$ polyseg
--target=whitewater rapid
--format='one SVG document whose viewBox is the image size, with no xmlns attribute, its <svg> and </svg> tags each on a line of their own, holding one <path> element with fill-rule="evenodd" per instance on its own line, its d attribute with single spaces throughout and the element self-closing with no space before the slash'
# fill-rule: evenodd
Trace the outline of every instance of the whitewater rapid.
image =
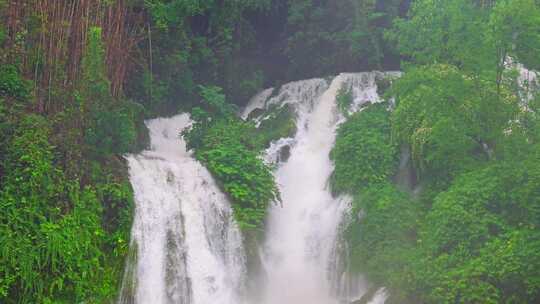
<svg viewBox="0 0 540 304">
<path fill-rule="evenodd" d="M 127 156 L 136 205 L 130 256 L 128 260 L 119 304 L 328 304 L 349 303 L 360 298 L 370 286 L 361 276 L 348 273 L 341 231 L 349 215 L 350 201 L 348 197 L 333 197 L 328 183 L 334 167 L 328 155 L 334 145 L 337 126 L 344 121 L 344 116 L 337 110 L 336 96 L 340 88 L 344 87 L 352 91 L 354 99 L 349 111 L 357 111 L 367 103 L 380 101 L 377 91 L 376 79 L 392 75 L 375 73 L 341 74 L 330 81 L 323 79 L 312 79 L 289 83 L 276 90 L 268 89 L 255 96 L 240 116 L 246 119 L 253 118 L 257 123 L 265 119 L 264 113 L 272 106 L 290 105 L 296 118 L 297 131 L 294 136 L 274 141 L 264 155 L 264 160 L 276 168 L 274 174 L 283 200 L 269 208 L 263 241 L 259 247 L 260 270 L 247 272 L 242 236 L 233 219 L 229 201 L 216 184 L 209 172 L 186 151 L 186 145 L 179 133 L 190 124 L 189 116 L 184 114 L 168 118 L 160 118 L 147 121 L 152 148 L 139 154 Z M 386 293 L 382 288 L 369 303 L 382 304 L 386 298 Z M 287 145 L 290 156 L 285 160 L 279 155 Z M 247 277 L 247 273 L 258 273 L 257 277 Z M 250 115 L 257 108 L 261 114 Z"/>
</svg>

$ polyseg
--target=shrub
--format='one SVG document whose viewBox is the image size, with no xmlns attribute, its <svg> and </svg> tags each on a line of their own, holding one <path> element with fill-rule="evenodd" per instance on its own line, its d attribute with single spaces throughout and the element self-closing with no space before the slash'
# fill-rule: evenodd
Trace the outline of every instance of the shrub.
<svg viewBox="0 0 540 304">
<path fill-rule="evenodd" d="M 92 125 L 86 131 L 85 135 L 86 143 L 96 156 L 99 155 L 120 154 L 128 152 L 134 147 L 137 137 L 137 132 L 135 122 L 135 115 L 126 103 L 109 110 L 99 111 L 93 114 Z"/>
<path fill-rule="evenodd" d="M 399 191 L 396 187 L 389 183 L 381 183 L 369 187 L 356 196 L 353 202 L 353 214 L 362 216 L 355 216 L 345 232 L 345 236 L 349 244 L 351 252 L 351 270 L 366 274 L 375 284 L 385 284 L 394 291 L 396 287 L 400 288 L 407 282 L 405 275 L 409 270 L 414 246 L 416 241 L 415 237 L 417 226 L 416 220 L 418 216 L 419 208 L 405 193 Z"/>
<path fill-rule="evenodd" d="M 353 96 L 351 90 L 349 89 L 344 85 L 339 89 L 337 96 L 336 97 L 336 101 L 338 109 L 342 112 L 343 115 L 348 116 L 349 114 L 349 109 L 353 102 Z"/>
<path fill-rule="evenodd" d="M 363 111 L 355 113 L 343 124 L 338 128 L 336 143 L 331 153 L 331 157 L 335 164 L 335 168 L 332 179 L 332 185 L 333 191 L 340 193 L 344 192 L 354 194 L 361 188 L 372 184 L 386 181 L 395 171 L 397 163 L 397 146 L 391 142 L 391 130 L 388 111 L 385 104 L 373 104 Z"/>
<path fill-rule="evenodd" d="M 94 27 L 89 30 L 88 44 L 82 60 L 83 80 L 80 86 L 80 91 L 77 95 L 79 101 L 86 114 L 86 128 L 84 136 L 92 156 L 106 156 L 114 153 L 119 154 L 127 152 L 134 147 L 137 136 L 137 129 L 135 123 L 138 109 L 131 103 L 123 100 L 115 100 L 111 94 L 110 89 L 110 83 L 107 77 L 105 66 L 105 58 L 104 47 L 101 36 L 101 28 Z"/>
<path fill-rule="evenodd" d="M 0 193 L 0 223 L 0 242 L 2 246 L 0 253 L 0 300 L 4 303 L 46 303 L 51 301 L 70 302 L 79 302 L 93 299 L 98 302 L 101 297 L 112 297 L 115 289 L 105 287 L 115 285 L 107 280 L 103 252 L 104 232 L 101 226 L 101 206 L 94 190 L 90 188 L 81 189 L 77 180 L 69 180 L 53 163 L 53 148 L 48 142 L 51 130 L 46 121 L 41 116 L 29 115 L 24 118 L 16 128 L 6 154 L 6 174 L 2 181 Z"/>
<path fill-rule="evenodd" d="M 270 108 L 264 118 L 261 122 L 257 130 L 260 138 L 261 144 L 263 147 L 267 147 L 272 141 L 293 136 L 297 130 L 295 118 L 297 118 L 291 105 L 284 105 L 282 106 L 274 106 Z"/>
<path fill-rule="evenodd" d="M 28 99 L 30 96 L 31 86 L 30 82 L 24 79 L 21 75 L 19 71 L 16 66 L 8 64 L 2 64 L 0 67 L 0 96 L 5 97 L 11 97 L 16 99 L 23 100 Z"/>
<path fill-rule="evenodd" d="M 263 224 L 268 204 L 278 199 L 279 194 L 270 169 L 263 161 L 260 156 L 261 142 L 252 123 L 245 122 L 235 116 L 232 106 L 226 103 L 225 98 L 220 89 L 215 87 L 201 87 L 201 94 L 203 98 L 205 109 L 195 108 L 192 112 L 192 119 L 195 121 L 191 128 L 182 133 L 188 144 L 189 148 L 194 149 L 196 158 L 205 165 L 231 199 L 236 221 L 241 228 L 254 228 L 259 227 Z"/>
</svg>

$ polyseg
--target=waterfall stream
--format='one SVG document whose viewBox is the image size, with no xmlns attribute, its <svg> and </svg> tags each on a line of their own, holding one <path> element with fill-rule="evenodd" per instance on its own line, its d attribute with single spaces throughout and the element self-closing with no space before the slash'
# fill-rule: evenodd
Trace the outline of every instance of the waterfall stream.
<svg viewBox="0 0 540 304">
<path fill-rule="evenodd" d="M 124 282 L 124 286 L 133 284 L 135 292 L 130 296 L 125 296 L 126 292 L 122 292 L 121 303 L 152 304 L 178 303 L 183 304 L 208 304 L 213 303 L 238 304 L 245 268 L 241 236 L 233 220 L 230 206 L 225 196 L 216 185 L 209 172 L 186 151 L 185 143 L 179 136 L 181 130 L 189 125 L 189 117 L 185 114 L 166 119 L 160 118 L 147 122 L 151 140 L 151 150 L 137 155 L 128 156 L 130 178 L 135 194 L 136 207 L 134 224 L 132 230 L 132 248 L 136 247 L 136 262 L 126 267 L 135 267 L 133 282 Z"/>
<path fill-rule="evenodd" d="M 245 299 L 245 283 L 256 278 L 247 278 L 245 256 L 241 234 L 233 220 L 230 205 L 226 197 L 219 189 L 207 170 L 190 155 L 178 133 L 191 123 L 187 114 L 147 121 L 151 141 L 151 149 L 128 157 L 131 182 L 135 192 L 136 212 L 132 235 L 132 257 L 128 263 L 119 304 L 212 304 L 328 304 L 349 303 L 361 297 L 369 286 L 362 277 L 347 274 L 347 262 L 343 257 L 340 230 L 349 213 L 349 199 L 345 197 L 332 197 L 328 182 L 334 168 L 328 154 L 334 145 L 336 128 L 344 119 L 337 109 L 336 96 L 342 86 L 350 88 L 355 98 L 350 111 L 356 111 L 365 103 L 378 101 L 376 77 L 384 77 L 387 73 L 342 74 L 332 80 L 314 79 L 289 83 L 281 87 L 275 94 L 273 89 L 265 90 L 253 99 L 242 114 L 244 118 L 257 109 L 262 112 L 273 104 L 290 104 L 296 113 L 297 131 L 294 137 L 277 140 L 267 151 L 265 160 L 276 165 L 275 175 L 283 202 L 270 207 L 266 225 L 265 238 L 259 250 L 262 263 L 261 278 L 257 278 L 256 299 Z M 380 289 L 370 303 L 384 303 L 387 294 Z M 279 154 L 286 145 L 291 152 L 287 160 L 280 159 Z"/>
<path fill-rule="evenodd" d="M 268 276 L 263 298 L 265 304 L 284 303 L 300 303 L 325 304 L 336 303 L 332 296 L 327 276 L 330 258 L 333 250 L 339 226 L 347 207 L 346 202 L 332 198 L 327 181 L 332 172 L 332 165 L 328 156 L 333 145 L 335 124 L 338 119 L 334 99 L 344 79 L 339 75 L 332 82 L 328 89 L 321 95 L 313 99 L 296 100 L 300 125 L 291 152 L 291 157 L 277 170 L 276 177 L 282 196 L 282 205 L 273 206 L 270 210 L 268 219 L 267 238 L 263 251 L 263 262 Z M 318 95 L 314 92 L 307 96 Z M 289 101 L 295 97 L 291 94 Z"/>
</svg>

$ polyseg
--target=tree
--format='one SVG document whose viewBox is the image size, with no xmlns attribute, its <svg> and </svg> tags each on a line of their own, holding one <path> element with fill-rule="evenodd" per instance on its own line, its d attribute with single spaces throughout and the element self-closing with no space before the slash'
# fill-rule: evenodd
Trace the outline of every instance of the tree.
<svg viewBox="0 0 540 304">
<path fill-rule="evenodd" d="M 136 129 L 134 121 L 135 112 L 134 108 L 128 102 L 121 100 L 115 100 L 112 96 L 110 90 L 110 83 L 107 77 L 104 59 L 104 49 L 102 41 L 102 33 L 100 28 L 96 27 L 90 29 L 88 37 L 88 45 L 82 60 L 83 78 L 81 82 L 80 89 L 77 100 L 80 105 L 80 114 L 85 120 L 83 124 L 85 130 L 84 134 L 85 140 L 89 147 L 90 152 L 95 156 L 100 155 L 106 155 L 114 153 L 124 153 L 133 147 L 136 137 Z"/>
<path fill-rule="evenodd" d="M 385 182 L 394 174 L 397 167 L 397 146 L 391 141 L 391 130 L 389 118 L 388 103 L 371 105 L 363 111 L 355 113 L 343 124 L 338 128 L 336 143 L 331 153 L 331 157 L 335 164 L 335 168 L 332 179 L 332 190 L 338 193 L 344 193 L 355 194 L 362 189 L 374 184 Z"/>
<path fill-rule="evenodd" d="M 382 35 L 384 28 L 390 26 L 391 20 L 397 16 L 399 12 L 400 1 L 380 1 L 372 0 L 350 1 L 321 1 L 303 0 L 301 1 L 289 1 L 288 19 L 286 32 L 287 44 L 285 51 L 292 64 L 291 77 L 295 78 L 309 77 L 347 71 L 353 66 L 363 68 L 381 68 L 384 56 L 391 54 L 390 46 L 385 43 Z"/>
<path fill-rule="evenodd" d="M 540 297 L 540 287 L 538 279 L 540 272 L 540 265 L 538 255 L 533 253 L 539 249 L 537 225 L 540 213 L 540 202 L 538 198 L 540 175 L 537 156 L 533 156 L 519 163 L 509 162 L 495 163 L 488 167 L 460 176 L 452 185 L 449 190 L 438 195 L 419 234 L 426 257 L 418 275 L 424 283 L 426 290 L 431 290 L 429 297 L 431 302 L 444 303 L 452 303 L 457 300 L 467 303 L 473 303 L 479 301 L 494 303 L 503 303 L 510 301 L 517 303 L 533 303 Z"/>
<path fill-rule="evenodd" d="M 540 59 L 536 55 L 540 50 L 540 6 L 533 0 L 506 0 L 502 1 L 498 1 L 495 6 L 489 20 L 488 41 L 495 50 L 497 55 L 496 61 L 497 77 L 497 85 L 500 86 L 503 79 L 503 75 L 508 59 L 512 58 L 517 61 L 532 69 L 536 69 L 540 68 Z"/>
<path fill-rule="evenodd" d="M 413 3 L 409 13 L 409 19 L 396 19 L 394 28 L 387 33 L 387 37 L 396 43 L 400 53 L 417 64 L 448 63 L 473 72 L 485 70 L 495 54 L 486 43 L 486 26 L 488 15 L 486 10 L 477 6 L 469 0 L 452 0 L 448 1 L 438 0 L 420 0 Z"/>
<path fill-rule="evenodd" d="M 408 70 L 402 78 L 397 81 L 390 94 L 396 96 L 396 108 L 392 115 L 392 128 L 396 139 L 411 146 L 413 158 L 421 172 L 446 177 L 453 176 L 477 160 L 490 158 L 487 148 L 493 148 L 511 119 L 517 114 L 517 100 L 509 93 L 507 99 L 498 99 L 493 85 L 480 79 L 467 76 L 454 66 L 446 65 L 432 65 Z"/>
</svg>

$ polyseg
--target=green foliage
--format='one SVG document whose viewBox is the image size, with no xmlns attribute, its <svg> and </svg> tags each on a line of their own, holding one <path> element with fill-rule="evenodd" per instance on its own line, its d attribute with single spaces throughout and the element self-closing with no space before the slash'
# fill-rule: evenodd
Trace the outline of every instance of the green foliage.
<svg viewBox="0 0 540 304">
<path fill-rule="evenodd" d="M 540 178 L 540 170 L 537 157 L 532 157 L 520 163 L 499 163 L 464 175 L 457 179 L 447 192 L 439 194 L 419 234 L 419 239 L 422 243 L 422 254 L 426 257 L 419 261 L 416 275 L 423 289 L 427 291 L 427 298 L 433 303 L 452 303 L 460 298 L 467 303 L 473 303 L 483 299 L 490 303 L 532 303 L 540 298 L 540 265 L 538 255 L 533 253 L 539 250 L 538 231 L 540 202 L 538 198 Z"/>
<path fill-rule="evenodd" d="M 209 5 L 210 1 L 167 1 L 167 2 L 156 0 L 152 0 L 148 1 L 144 1 L 158 27 L 164 29 L 173 24 L 183 23 L 182 16 L 189 16 L 201 14 L 204 9 Z"/>
<path fill-rule="evenodd" d="M 116 182 L 110 182 L 97 185 L 97 191 L 98 197 L 104 209 L 102 220 L 102 226 L 106 233 L 104 243 L 104 250 L 108 256 L 107 259 L 107 264 L 110 268 L 109 273 L 112 278 L 111 294 L 115 294 L 119 285 L 114 286 L 114 282 L 120 282 L 123 273 L 122 271 L 125 263 L 125 259 L 129 252 L 129 243 L 134 207 L 133 194 L 130 183 L 127 180 L 122 183 Z"/>
<path fill-rule="evenodd" d="M 102 30 L 98 27 L 93 27 L 89 29 L 87 46 L 82 60 L 83 76 L 82 85 L 84 89 L 83 91 L 86 95 L 84 97 L 89 100 L 87 102 L 96 103 L 100 101 L 104 101 L 110 98 L 110 83 L 107 77 L 106 73 L 105 60 L 104 62 L 105 55 L 104 46 L 102 40 Z"/>
<path fill-rule="evenodd" d="M 347 88 L 346 86 L 342 86 L 338 92 L 337 96 L 336 97 L 336 103 L 338 108 L 341 112 L 343 115 L 348 116 L 350 107 L 351 106 L 353 102 L 353 98 L 352 91 Z"/>
<path fill-rule="evenodd" d="M 413 162 L 421 175 L 418 199 L 414 200 L 395 190 L 393 186 L 375 184 L 366 189 L 361 187 L 366 183 L 355 182 L 350 188 L 361 188 L 354 197 L 354 212 L 362 215 L 361 220 L 353 219 L 347 231 L 353 265 L 371 280 L 390 289 L 392 303 L 533 303 L 540 301 L 540 236 L 538 228 L 540 216 L 540 157 L 537 92 L 517 86 L 516 73 L 504 65 L 509 57 L 536 68 L 538 57 L 538 2 L 525 0 L 491 1 L 439 0 L 420 0 L 414 2 L 408 19 L 398 20 L 387 36 L 396 42 L 401 53 L 410 61 L 403 77 L 395 81 L 385 97 L 395 97 L 395 105 L 390 121 L 393 139 L 398 143 L 411 146 Z M 343 162 L 353 168 L 357 160 Z"/>
<path fill-rule="evenodd" d="M 101 28 L 94 27 L 89 30 L 88 44 L 82 61 L 83 77 L 80 88 L 80 94 L 76 98 L 83 112 L 88 119 L 86 123 L 85 140 L 90 149 L 90 151 L 94 156 L 128 152 L 134 146 L 137 135 L 135 121 L 135 117 L 138 116 L 138 108 L 127 101 L 121 100 L 114 100 L 110 92 L 110 83 L 107 77 L 104 58 L 104 47 L 102 41 L 102 37 Z"/>
<path fill-rule="evenodd" d="M 289 105 L 285 105 L 281 106 L 272 106 L 264 113 L 266 114 L 263 118 L 257 130 L 260 140 L 262 146 L 268 147 L 272 141 L 293 136 L 297 130 L 294 109 Z"/>
<path fill-rule="evenodd" d="M 0 47 L 3 44 L 6 38 L 6 37 L 5 28 L 4 30 L 3 25 L 0 25 Z M 1 9 L 2 5 L 0 2 L 0 7 Z"/>
<path fill-rule="evenodd" d="M 136 110 L 129 106 L 128 102 L 124 102 L 124 104 L 119 106 L 115 106 L 106 110 L 97 111 L 94 115 L 93 125 L 86 130 L 85 139 L 88 146 L 98 155 L 120 154 L 130 151 L 134 147 L 137 134 L 135 123 Z"/>
<path fill-rule="evenodd" d="M 114 158 L 110 158 L 104 163 L 93 161 L 90 166 L 90 178 L 96 190 L 97 196 L 103 207 L 102 220 L 102 226 L 106 234 L 105 247 L 105 251 L 108 255 L 107 263 L 114 269 L 113 275 L 118 276 L 114 279 L 120 280 L 121 273 L 124 265 L 124 259 L 128 253 L 129 242 L 134 206 L 133 192 L 129 181 L 126 176 L 127 172 L 126 164 Z"/>
<path fill-rule="evenodd" d="M 397 164 L 397 147 L 391 140 L 391 129 L 389 119 L 389 114 L 386 103 L 372 105 L 362 111 L 355 113 L 343 124 L 338 128 L 336 143 L 331 153 L 331 157 L 335 164 L 335 169 L 332 179 L 332 187 L 334 191 L 339 193 L 344 192 L 352 194 L 356 194 L 360 189 L 365 188 L 372 184 L 382 183 L 394 174 Z"/>
<path fill-rule="evenodd" d="M 257 94 L 260 89 L 263 88 L 265 79 L 264 73 L 260 70 L 256 70 L 252 71 L 248 71 L 246 74 L 235 77 L 240 79 L 239 83 L 237 84 L 238 88 L 234 91 L 236 84 L 228 84 L 232 91 L 235 97 L 241 100 L 247 100 L 256 94 Z M 240 73 L 246 73 L 242 69 L 238 69 Z M 232 68 L 236 69 L 237 67 Z"/>
<path fill-rule="evenodd" d="M 398 149 L 391 139 L 390 112 L 386 103 L 372 104 L 360 112 L 352 114 L 345 123 L 338 128 L 335 146 L 331 153 L 331 157 L 335 164 L 335 168 L 332 179 L 332 188 L 334 192 L 354 194 L 354 198 L 351 218 L 345 232 L 345 238 L 348 242 L 350 262 L 350 271 L 364 273 L 373 283 L 382 284 L 391 289 L 393 298 L 402 298 L 401 289 L 407 281 L 403 275 L 410 267 L 414 246 L 419 205 L 408 198 L 407 194 L 401 192 L 389 182 L 390 177 L 396 172 Z"/>
<path fill-rule="evenodd" d="M 149 28 L 144 29 L 148 37 L 142 44 L 145 54 L 150 54 L 147 59 L 148 65 L 141 72 L 132 76 L 128 89 L 131 96 L 147 106 L 150 110 L 156 113 L 175 111 L 180 108 L 185 109 L 197 102 L 197 84 L 213 83 L 223 87 L 229 95 L 240 102 L 244 102 L 262 86 L 264 78 L 260 68 L 262 64 L 251 59 L 259 47 L 255 41 L 254 26 L 247 13 L 251 15 L 264 14 L 270 7 L 271 0 L 207 1 L 194 1 L 176 0 L 172 1 L 150 0 L 143 3 L 139 9 L 147 10 L 151 18 Z"/>
<path fill-rule="evenodd" d="M 394 77 L 386 76 L 387 75 L 380 77 L 375 78 L 375 82 L 377 86 L 377 93 L 380 97 L 384 97 L 385 96 L 387 91 L 391 86 L 394 80 L 395 80 Z"/>
<path fill-rule="evenodd" d="M 501 136 L 508 123 L 518 112 L 516 97 L 508 93 L 506 98 L 498 98 L 495 86 L 487 82 L 467 76 L 454 66 L 444 65 L 433 65 L 411 69 L 398 81 L 389 93 L 396 97 L 397 108 L 392 115 L 392 129 L 396 139 L 411 146 L 414 161 L 421 172 L 446 178 L 460 172 L 477 160 L 484 158 L 482 144 L 494 144 Z"/>
<path fill-rule="evenodd" d="M 537 55 L 540 50 L 540 8 L 535 0 L 513 0 L 497 1 L 492 6 L 485 3 L 481 5 L 473 1 L 463 0 L 444 1 L 440 0 L 421 0 L 413 2 L 409 19 L 399 19 L 395 21 L 395 28 L 387 33 L 387 37 L 396 43 L 401 54 L 411 58 L 414 63 L 421 64 L 446 63 L 460 67 L 465 72 L 471 72 L 488 78 L 500 84 L 508 56 L 523 63 L 530 68 L 538 68 Z"/>
<path fill-rule="evenodd" d="M 390 27 L 393 19 L 406 9 L 399 0 L 384 1 L 378 0 L 364 0 L 324 1 L 302 0 L 293 1 L 273 0 L 198 1 L 192 0 L 148 0 L 141 3 L 136 2 L 141 10 L 146 10 L 151 18 L 150 23 L 144 31 L 147 35 L 141 45 L 146 58 L 147 65 L 131 76 L 128 91 L 132 97 L 157 113 L 174 111 L 188 107 L 197 102 L 197 84 L 218 84 L 238 104 L 244 103 L 264 85 L 273 85 L 287 80 L 334 74 L 339 72 L 388 66 L 384 61 L 388 58 L 392 60 L 393 66 L 397 65 L 398 57 L 392 46 L 383 39 L 383 30 Z"/>
<path fill-rule="evenodd" d="M 125 169 L 117 170 L 119 164 L 110 162 L 93 174 L 88 166 L 90 160 L 83 158 L 81 151 L 103 163 L 114 158 L 109 154 L 125 152 L 132 144 L 136 135 L 134 125 L 135 116 L 140 110 L 132 104 L 114 99 L 110 93 L 104 60 L 104 49 L 99 28 L 92 28 L 89 33 L 89 41 L 82 61 L 84 72 L 73 102 L 60 112 L 47 116 L 29 114 L 42 104 L 31 99 L 31 85 L 11 63 L 0 66 L 0 144 L 0 230 L 0 303 L 103 303 L 112 301 L 117 294 L 127 253 L 133 205 L 132 194 Z M 101 164 L 96 162 L 94 167 L 100 168 Z"/>
<path fill-rule="evenodd" d="M 528 103 L 528 110 L 521 113 L 519 128 L 525 133 L 525 139 L 527 142 L 538 143 L 540 142 L 540 94 L 536 94 L 538 95 L 532 99 Z M 527 146 L 526 144 L 522 146 Z"/>
<path fill-rule="evenodd" d="M 197 159 L 203 162 L 212 173 L 221 183 L 224 190 L 232 199 L 236 219 L 241 228 L 253 228 L 261 226 L 265 217 L 267 205 L 277 199 L 277 192 L 270 169 L 260 160 L 259 153 L 250 150 L 238 140 L 231 140 L 247 129 L 241 125 L 234 126 L 230 123 L 214 125 L 209 133 L 205 138 L 205 142 L 220 142 L 209 146 L 207 151 L 197 151 Z"/>
<path fill-rule="evenodd" d="M 173 26 L 184 24 L 186 16 L 193 16 L 200 15 L 212 9 L 216 9 L 219 5 L 218 1 L 208 0 L 209 1 L 189 0 L 176 0 L 170 1 L 152 0 L 148 0 L 144 2 L 159 28 L 166 29 Z M 229 13 L 237 13 L 235 9 L 262 9 L 267 8 L 270 3 L 268 0 L 240 0 L 223 4 L 230 10 Z"/>
<path fill-rule="evenodd" d="M 50 127 L 42 117 L 31 115 L 24 118 L 16 129 L 4 160 L 6 172 L 1 184 L 0 201 L 2 211 L 0 215 L 0 235 L 2 246 L 0 253 L 0 297 L 3 303 L 40 303 L 53 301 L 60 303 L 78 302 L 88 300 L 96 302 L 113 297 L 116 286 L 110 281 L 104 260 L 103 247 L 105 234 L 101 226 L 102 209 L 95 191 L 88 187 L 81 190 L 77 181 L 67 179 L 53 163 L 53 150 L 48 141 L 50 134 Z"/>
<path fill-rule="evenodd" d="M 232 201 L 235 218 L 241 228 L 254 228 L 259 227 L 263 224 L 268 204 L 278 199 L 279 194 L 269 167 L 265 165 L 260 156 L 261 145 L 253 124 L 243 121 L 235 116 L 230 104 L 226 103 L 225 98 L 218 87 L 201 87 L 201 94 L 203 98 L 205 109 L 195 108 L 192 114 L 192 118 L 195 122 L 190 129 L 182 131 L 190 149 L 194 149 L 196 158 L 204 164 L 220 183 L 224 191 L 228 194 Z"/>
<path fill-rule="evenodd" d="M 354 217 L 347 229 L 346 236 L 349 243 L 352 269 L 364 273 L 374 282 L 388 287 L 392 293 L 389 302 L 402 303 L 534 303 L 540 299 L 540 259 L 537 253 L 540 247 L 538 228 L 540 216 L 540 157 L 538 145 L 526 159 L 492 162 L 487 166 L 458 176 L 447 191 L 440 192 L 434 198 L 432 208 L 420 209 L 425 207 L 412 200 L 389 184 L 375 184 L 357 194 L 353 203 L 353 215 L 359 214 L 359 218 Z"/>
<path fill-rule="evenodd" d="M 352 220 L 345 233 L 350 247 L 351 270 L 366 274 L 375 284 L 383 284 L 392 290 L 394 298 L 399 297 L 397 293 L 407 282 L 403 273 L 409 271 L 413 257 L 417 224 L 416 219 L 419 213 L 419 206 L 409 198 L 407 194 L 401 192 L 389 183 L 384 182 L 367 187 L 354 199 L 352 212 L 355 216 Z"/>
<path fill-rule="evenodd" d="M 398 15 L 400 2 L 395 0 L 382 2 L 371 0 L 351 1 L 322 1 L 303 0 L 299 1 L 288 1 L 288 16 L 286 33 L 287 37 L 287 47 L 285 52 L 291 62 L 290 73 L 294 78 L 305 76 L 307 70 L 309 76 L 322 75 L 346 71 L 352 66 L 378 68 L 382 63 L 383 58 L 391 53 L 390 47 L 383 39 L 383 30 L 391 24 L 391 20 Z"/>
<path fill-rule="evenodd" d="M 397 99 L 390 119 L 385 105 L 375 105 L 352 116 L 340 129 L 332 156 L 337 168 L 332 180 L 334 191 L 354 194 L 353 213 L 362 215 L 362 219 L 352 218 L 346 233 L 350 243 L 352 265 L 375 283 L 389 287 L 393 303 L 540 303 L 539 183 L 540 130 L 538 93 L 525 104 L 515 82 L 516 73 L 505 68 L 508 57 L 532 69 L 540 68 L 540 8 L 537 0 L 470 1 L 466 0 L 415 0 L 407 18 L 397 20 L 384 41 L 382 34 L 409 1 L 252 0 L 230 1 L 204 0 L 130 1 L 129 10 L 149 16 L 134 32 L 147 34 L 137 45 L 133 70 L 126 84 L 127 95 L 146 105 L 151 115 L 188 108 L 198 100 L 198 84 L 211 83 L 219 85 L 240 104 L 264 84 L 362 68 L 378 68 L 393 57 L 393 43 L 408 63 L 405 74 L 386 95 Z M 124 169 L 116 155 L 132 149 L 142 109 L 134 103 L 112 97 L 104 59 L 105 49 L 100 28 L 91 28 L 82 61 L 82 78 L 72 86 L 78 90 L 62 112 L 44 118 L 28 112 L 48 112 L 51 100 L 32 100 L 32 84 L 23 77 L 33 75 L 39 87 L 43 63 L 38 41 L 46 36 L 55 44 L 57 35 L 43 32 L 34 13 L 12 24 L 0 26 L 0 303 L 102 303 L 114 300 L 127 250 L 133 200 Z M 244 228 L 260 227 L 268 204 L 279 195 L 269 168 L 261 162 L 259 151 L 272 140 L 295 133 L 293 114 L 287 107 L 274 108 L 258 129 L 234 117 L 236 109 L 227 103 L 221 88 L 199 87 L 205 103 L 191 111 L 195 124 L 185 135 L 197 158 L 206 165 L 232 199 L 237 222 Z M 423 190 L 416 202 L 387 182 L 396 169 L 397 144 L 410 145 Z M 341 110 L 348 107 L 349 97 L 342 91 L 337 101 Z M 7 1 L 0 0 L 0 15 L 6 18 Z M 65 73 L 63 65 L 51 63 L 54 73 Z M 55 83 L 44 92 L 57 97 Z M 27 50 L 34 50 L 29 57 L 19 56 Z"/>
<path fill-rule="evenodd" d="M 2 179 L 3 171 L 3 167 L 5 163 L 4 159 L 6 154 L 6 150 L 12 137 L 15 126 L 12 122 L 14 114 L 13 110 L 5 100 L 4 98 L 0 97 L 0 182 Z"/>
<path fill-rule="evenodd" d="M 235 112 L 235 108 L 230 104 L 226 102 L 225 97 L 220 87 L 212 86 L 204 87 L 206 86 L 199 86 L 201 98 L 207 103 L 207 110 L 211 116 L 219 118 L 225 118 L 233 116 Z"/>
<path fill-rule="evenodd" d="M 537 2 L 533 0 L 506 0 L 504 1 L 498 1 L 495 6 L 489 20 L 490 29 L 488 32 L 488 40 L 496 49 L 500 56 L 510 56 L 532 69 L 540 69 L 540 60 L 537 55 L 540 50 L 540 8 Z"/>
<path fill-rule="evenodd" d="M 2 64 L 0 67 L 0 97 L 10 97 L 21 100 L 25 100 L 30 97 L 31 91 L 31 86 L 30 82 L 24 79 L 21 75 L 19 71 L 16 66 L 7 64 Z M 1 39 L 1 31 L 0 33 L 0 41 Z"/>
<path fill-rule="evenodd" d="M 400 53 L 412 59 L 415 64 L 447 63 L 463 67 L 468 70 L 482 71 L 490 64 L 496 65 L 496 52 L 486 44 L 487 22 L 487 17 L 483 10 L 475 5 L 472 0 L 421 0 L 413 2 L 410 12 L 410 19 L 397 19 L 393 30 L 387 33 L 387 37 L 396 42 Z"/>
</svg>

